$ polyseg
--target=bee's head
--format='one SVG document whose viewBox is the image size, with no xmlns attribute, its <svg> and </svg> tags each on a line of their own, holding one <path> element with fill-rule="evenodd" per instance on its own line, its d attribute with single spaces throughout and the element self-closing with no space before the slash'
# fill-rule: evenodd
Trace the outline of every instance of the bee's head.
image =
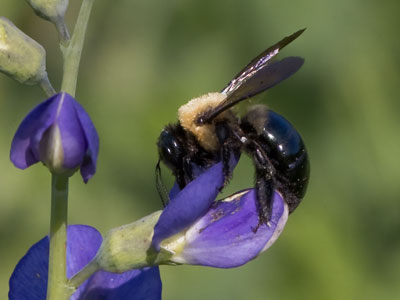
<svg viewBox="0 0 400 300">
<path fill-rule="evenodd" d="M 183 159 L 186 153 L 183 142 L 184 135 L 183 131 L 180 126 L 174 126 L 169 125 L 163 129 L 160 135 L 157 143 L 160 160 L 163 161 L 166 166 L 171 169 L 174 174 L 177 174 L 182 168 Z"/>
</svg>

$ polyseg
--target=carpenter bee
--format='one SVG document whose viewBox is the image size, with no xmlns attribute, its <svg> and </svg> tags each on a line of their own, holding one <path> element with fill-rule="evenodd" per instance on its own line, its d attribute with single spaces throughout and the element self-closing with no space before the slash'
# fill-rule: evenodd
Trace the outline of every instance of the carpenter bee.
<svg viewBox="0 0 400 300">
<path fill-rule="evenodd" d="M 268 223 L 271 217 L 272 194 L 276 190 L 280 192 L 288 205 L 289 212 L 293 212 L 305 194 L 309 176 L 309 165 L 308 156 L 300 134 L 295 129 L 284 117 L 262 105 L 253 106 L 244 117 L 240 118 L 230 109 L 236 104 L 268 89 L 294 74 L 303 64 L 304 60 L 299 57 L 288 57 L 278 61 L 270 61 L 279 51 L 303 33 L 304 28 L 283 39 L 267 49 L 256 57 L 235 76 L 221 92 L 209 93 L 198 98 L 193 99 L 178 109 L 178 123 L 168 125 L 162 130 L 157 143 L 159 154 L 159 160 L 156 167 L 156 178 L 157 188 L 164 205 L 168 198 L 161 179 L 160 160 L 172 171 L 181 190 L 202 171 L 218 162 L 222 162 L 224 175 L 227 182 L 231 176 L 230 160 L 232 156 L 238 158 L 243 151 L 253 159 L 255 170 L 255 185 L 259 216 L 259 225 Z"/>
</svg>

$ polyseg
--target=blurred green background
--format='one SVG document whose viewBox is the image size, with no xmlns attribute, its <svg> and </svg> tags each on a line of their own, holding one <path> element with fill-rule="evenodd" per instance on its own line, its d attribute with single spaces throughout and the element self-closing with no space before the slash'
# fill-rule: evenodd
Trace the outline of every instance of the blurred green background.
<svg viewBox="0 0 400 300">
<path fill-rule="evenodd" d="M 285 230 L 275 245 L 260 257 L 241 268 L 226 270 L 186 266 L 161 268 L 164 299 L 394 299 L 400 296 L 400 140 L 399 136 L 400 120 L 400 44 L 398 39 L 400 1 L 327 0 L 317 1 L 248 0 L 244 1 L 122 0 L 118 1 L 95 1 L 82 61 L 77 93 L 77 98 L 90 114 L 99 132 L 101 144 L 97 175 L 85 186 L 79 176 L 74 176 L 70 185 L 70 223 L 85 223 L 96 227 L 103 233 L 112 228 L 131 222 L 161 207 L 155 187 L 154 167 L 157 159 L 156 139 L 165 124 L 176 121 L 176 109 L 191 98 L 212 91 L 218 91 L 253 57 L 268 46 L 300 28 L 309 28 L 302 36 L 282 52 L 281 57 L 295 55 L 306 57 L 306 63 L 297 75 L 252 101 L 266 103 L 293 123 L 303 136 L 310 154 L 312 174 L 308 192 L 302 204 L 290 218 Z M 31 245 L 47 233 L 49 222 L 49 173 L 39 164 L 24 171 L 14 168 L 8 158 L 10 143 L 20 120 L 37 104 L 45 98 L 38 87 L 24 87 L 0 73 L 0 256 L 0 300 L 7 297 L 8 279 L 15 265 Z M 36 17 L 25 1 L 1 0 L 0 13 L 47 48 L 48 71 L 54 86 L 60 86 L 61 59 L 55 30 L 52 25 Z M 250 161 L 244 157 L 236 170 L 233 181 L 225 194 L 253 185 L 253 169 Z M 81 1 L 71 0 L 68 18 L 71 30 Z"/>
</svg>

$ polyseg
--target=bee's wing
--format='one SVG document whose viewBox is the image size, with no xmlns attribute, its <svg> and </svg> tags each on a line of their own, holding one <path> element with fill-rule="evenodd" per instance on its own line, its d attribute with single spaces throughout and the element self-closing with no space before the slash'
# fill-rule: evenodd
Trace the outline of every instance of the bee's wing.
<svg viewBox="0 0 400 300">
<path fill-rule="evenodd" d="M 265 67 L 252 74 L 252 76 L 247 79 L 231 93 L 227 93 L 227 97 L 218 105 L 222 111 L 242 100 L 251 97 L 272 87 L 291 76 L 300 69 L 304 62 L 304 59 L 297 57 L 287 57 L 280 61 L 276 61 L 272 62 Z"/>
<path fill-rule="evenodd" d="M 306 29 L 302 29 L 283 39 L 274 45 L 268 48 L 255 58 L 243 69 L 237 74 L 221 92 L 221 93 L 226 94 L 226 98 L 217 106 L 212 110 L 205 113 L 202 117 L 202 122 L 209 122 L 215 117 L 223 111 L 229 108 L 244 99 L 249 98 L 270 88 L 277 84 L 281 81 L 289 77 L 297 71 L 302 65 L 304 61 L 301 57 L 289 57 L 279 61 L 271 62 L 270 60 L 279 53 L 280 50 L 299 36 Z"/>
<path fill-rule="evenodd" d="M 301 29 L 291 35 L 284 38 L 272 46 L 265 50 L 260 54 L 256 57 L 237 74 L 228 84 L 221 92 L 228 95 L 232 93 L 241 86 L 246 79 L 252 76 L 254 73 L 263 68 L 268 64 L 270 60 L 278 54 L 280 50 L 290 43 L 303 33 L 306 29 Z"/>
</svg>

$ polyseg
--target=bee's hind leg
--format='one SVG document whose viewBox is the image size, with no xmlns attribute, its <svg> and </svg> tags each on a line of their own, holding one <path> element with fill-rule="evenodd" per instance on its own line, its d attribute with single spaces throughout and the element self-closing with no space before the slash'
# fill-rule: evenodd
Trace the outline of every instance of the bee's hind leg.
<svg viewBox="0 0 400 300">
<path fill-rule="evenodd" d="M 272 201 L 274 190 L 275 185 L 274 180 L 275 169 L 265 153 L 260 146 L 256 141 L 252 141 L 247 145 L 246 150 L 253 159 L 255 170 L 255 185 L 257 198 L 257 202 L 259 218 L 259 222 L 254 231 L 256 232 L 259 227 L 263 224 L 269 226 L 269 222 L 271 218 L 272 208 Z"/>
</svg>

